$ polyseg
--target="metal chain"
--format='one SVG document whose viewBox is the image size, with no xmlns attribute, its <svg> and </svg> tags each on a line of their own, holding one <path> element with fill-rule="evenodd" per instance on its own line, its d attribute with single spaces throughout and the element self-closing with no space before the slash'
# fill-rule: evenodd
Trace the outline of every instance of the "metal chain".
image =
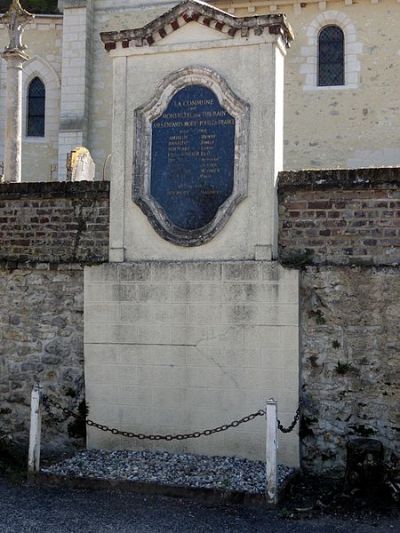
<svg viewBox="0 0 400 533">
<path fill-rule="evenodd" d="M 278 429 L 283 433 L 290 433 L 294 428 L 299 420 L 301 411 L 301 404 L 300 404 L 297 409 L 292 422 L 289 426 L 285 427 L 282 425 L 279 419 L 277 420 L 278 424 Z"/>
<path fill-rule="evenodd" d="M 169 441 L 176 440 L 184 440 L 198 438 L 202 436 L 209 436 L 213 434 L 225 431 L 231 428 L 237 427 L 242 424 L 250 421 L 259 416 L 263 416 L 266 411 L 260 410 L 242 418 L 220 426 L 210 429 L 185 434 L 169 435 L 171 434 L 163 435 L 156 434 L 148 435 L 141 433 L 135 433 L 126 431 L 122 431 L 115 428 L 111 428 L 94 422 L 89 419 L 86 422 L 88 426 L 95 427 L 103 431 L 109 432 L 115 435 L 119 435 L 131 438 L 136 438 L 140 440 L 160 441 L 161 440 Z"/>
<path fill-rule="evenodd" d="M 68 417 L 76 415 L 67 409 L 62 407 L 59 403 L 52 400 L 46 395 L 42 395 L 43 405 L 46 412 L 49 417 L 57 423 L 62 423 L 66 421 Z M 51 406 L 52 406 L 62 411 L 63 415 L 62 417 L 57 417 L 51 410 Z"/>
<path fill-rule="evenodd" d="M 111 428 L 105 425 L 97 423 L 90 419 L 86 419 L 86 424 L 90 427 L 94 427 L 102 431 L 111 433 L 114 435 L 119 435 L 130 438 L 136 438 L 140 440 L 160 441 L 161 440 L 169 441 L 176 440 L 184 440 L 196 438 L 203 436 L 208 436 L 217 433 L 222 432 L 248 422 L 259 416 L 265 416 L 265 411 L 260 409 L 260 410 L 242 418 L 220 426 L 202 431 L 197 431 L 192 433 L 172 435 L 147 434 L 130 432 L 121 430 L 115 428 Z M 49 398 L 48 396 L 42 395 L 44 405 L 50 405 L 62 411 L 64 415 L 71 416 L 75 418 L 79 418 L 79 415 L 64 407 L 58 402 Z"/>
<path fill-rule="evenodd" d="M 254 419 L 259 416 L 265 416 L 265 410 L 260 409 L 256 412 L 248 415 L 238 420 L 235 420 L 229 423 L 218 426 L 214 428 L 201 431 L 197 431 L 190 433 L 173 435 L 167 434 L 166 435 L 137 433 L 120 430 L 116 428 L 110 428 L 109 426 L 97 423 L 90 419 L 86 419 L 87 426 L 96 428 L 105 432 L 109 432 L 114 435 L 120 435 L 129 438 L 135 438 L 141 440 L 159 441 L 162 440 L 168 441 L 177 440 L 184 440 L 198 438 L 202 436 L 208 436 L 225 431 L 229 429 L 237 427 Z M 59 402 L 51 399 L 47 395 L 42 395 L 44 405 L 48 414 L 50 405 L 62 411 L 65 416 L 71 416 L 75 418 L 81 417 L 67 408 L 62 406 Z M 279 419 L 277 420 L 278 424 L 278 429 L 283 433 L 288 433 L 292 431 L 296 425 L 300 417 L 300 404 L 293 419 L 293 421 L 287 428 L 283 427 Z"/>
</svg>

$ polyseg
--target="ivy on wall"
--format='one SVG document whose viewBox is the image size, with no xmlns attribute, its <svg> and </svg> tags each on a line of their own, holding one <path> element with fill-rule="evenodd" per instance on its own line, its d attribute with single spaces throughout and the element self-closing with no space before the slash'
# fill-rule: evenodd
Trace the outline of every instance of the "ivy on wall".
<svg viewBox="0 0 400 533">
<path fill-rule="evenodd" d="M 21 0 L 21 5 L 31 13 L 39 13 L 50 14 L 58 12 L 57 7 L 57 0 Z M 7 11 L 11 2 L 10 0 L 0 0 L 0 12 L 4 12 Z"/>
</svg>

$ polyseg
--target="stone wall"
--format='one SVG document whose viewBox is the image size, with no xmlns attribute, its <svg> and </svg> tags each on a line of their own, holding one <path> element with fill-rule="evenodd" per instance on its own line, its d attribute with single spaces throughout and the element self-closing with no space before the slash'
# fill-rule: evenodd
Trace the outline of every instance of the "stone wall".
<svg viewBox="0 0 400 533">
<path fill-rule="evenodd" d="M 83 361 L 83 275 L 82 268 L 75 266 L 61 266 L 50 270 L 47 264 L 38 268 L 22 267 L 12 270 L 0 267 L 0 300 L 2 304 L 0 310 L 0 407 L 1 423 L 0 432 L 9 435 L 14 442 L 25 446 L 28 437 L 30 396 L 33 383 L 38 380 L 42 383 L 44 392 L 59 399 L 66 405 L 76 406 L 84 396 Z M 57 425 L 46 417 L 44 421 L 43 447 L 45 451 L 51 451 L 66 447 L 69 441 L 66 424 Z"/>
<path fill-rule="evenodd" d="M 361 169 L 356 171 L 307 171 L 281 174 L 279 190 L 280 204 L 280 252 L 283 260 L 300 269 L 301 383 L 301 398 L 304 404 L 301 428 L 302 462 L 304 468 L 316 472 L 343 472 L 346 454 L 345 447 L 348 440 L 356 436 L 367 436 L 379 439 L 385 445 L 387 461 L 393 453 L 400 455 L 399 437 L 400 429 L 400 362 L 398 357 L 400 305 L 400 280 L 398 264 L 400 258 L 399 213 L 399 187 L 400 169 Z"/>
<path fill-rule="evenodd" d="M 398 260 L 399 169 L 363 169 L 355 171 L 315 171 L 281 174 L 279 185 L 280 211 L 280 250 L 283 260 L 300 269 L 301 397 L 304 403 L 301 431 L 303 466 L 313 472 L 343 470 L 345 462 L 345 443 L 354 436 L 370 436 L 383 441 L 389 458 L 391 452 L 400 455 L 399 441 L 400 365 L 398 357 L 400 306 L 400 286 Z M 83 263 L 106 261 L 108 221 L 108 184 L 69 183 L 25 184 L 0 185 L 0 207 L 11 217 L 1 231 L 0 308 L 0 431 L 8 433 L 18 442 L 26 443 L 29 417 L 29 396 L 33 381 L 39 378 L 48 390 L 74 407 L 83 396 Z M 157 335 L 161 334 L 161 320 L 169 318 L 158 311 L 161 305 L 184 309 L 185 320 L 195 311 L 196 327 L 203 328 L 199 316 L 208 317 L 210 287 L 216 284 L 209 276 L 204 280 L 188 280 L 181 277 L 179 263 L 172 263 L 165 287 L 151 270 L 146 272 L 150 279 L 105 281 L 100 291 L 99 280 L 91 279 L 88 285 L 88 322 L 96 322 L 95 313 L 99 303 L 112 308 L 117 297 L 127 318 L 126 331 L 132 331 L 133 311 L 139 314 L 140 321 L 133 332 L 143 332 L 150 315 L 150 336 L 157 317 Z M 139 373 L 161 375 L 161 366 L 170 374 L 183 372 L 178 353 L 161 349 L 166 365 L 155 366 L 152 359 L 146 361 L 137 348 L 116 360 L 115 346 L 109 346 L 100 353 L 88 337 L 88 362 L 95 387 L 101 386 L 104 375 L 109 379 L 139 379 Z M 213 355 L 209 347 L 185 359 L 185 371 L 191 372 L 190 357 L 201 375 L 214 365 L 210 376 L 219 376 L 218 363 L 234 354 L 235 365 L 227 365 L 230 380 L 241 360 L 241 344 L 233 348 L 219 349 Z M 233 290 L 243 295 L 243 311 L 261 305 L 267 286 L 255 280 L 224 279 L 223 305 Z M 67 422 L 62 426 L 45 422 L 44 442 L 48 449 L 63 449 L 72 442 L 67 435 Z M 78 231 L 78 213 L 85 213 L 85 225 L 80 246 L 72 247 Z M 66 219 L 44 221 L 61 208 L 72 227 L 66 232 Z M 32 233 L 27 244 L 15 244 L 23 231 Z M 262 354 L 274 353 L 275 345 L 264 343 Z M 289 405 L 282 422 L 288 423 L 294 406 Z M 114 421 L 118 406 L 110 406 L 110 420 Z M 106 374 L 115 358 L 115 377 Z M 258 394 L 253 382 L 249 385 L 254 398 Z M 254 369 L 249 360 L 247 372 L 249 379 Z M 207 359 L 210 354 L 217 358 L 215 364 Z M 99 334 L 104 334 L 104 325 L 98 324 Z M 286 334 L 274 340 L 287 342 Z M 43 207 L 52 213 L 38 214 Z M 220 327 L 213 321 L 208 330 Z M 31 219 L 43 215 L 42 223 Z M 330 225 L 341 219 L 343 226 Z M 157 289 L 165 292 L 162 300 Z M 240 391 L 238 398 L 249 396 Z M 339 227 L 341 232 L 327 233 Z M 128 365 L 133 374 L 125 374 Z M 168 382 L 159 385 L 168 390 Z M 376 241 L 362 244 L 367 238 Z"/>
<path fill-rule="evenodd" d="M 9 435 L 14 442 L 25 446 L 28 438 L 30 393 L 34 380 L 40 380 L 47 394 L 52 394 L 66 405 L 75 408 L 84 397 L 83 356 L 83 264 L 106 261 L 108 249 L 108 183 L 82 183 L 25 183 L 0 185 L 0 321 L 0 433 Z M 67 432 L 68 421 L 60 425 L 46 417 L 44 421 L 43 448 L 45 452 L 60 451 L 74 444 Z"/>
<path fill-rule="evenodd" d="M 389 267 L 308 267 L 301 274 L 302 388 L 302 397 L 305 403 L 302 435 L 303 467 L 319 472 L 332 469 L 343 470 L 345 463 L 345 444 L 353 436 L 366 436 L 378 439 L 385 445 L 388 460 L 391 451 L 400 456 L 400 362 L 398 358 L 400 306 L 400 278 L 398 269 Z"/>
<path fill-rule="evenodd" d="M 108 203 L 109 189 L 109 182 L 83 182 L 77 183 L 57 182 L 39 183 L 8 183 L 0 185 L 0 261 L 65 263 L 86 262 L 100 262 L 106 260 L 108 256 L 109 207 Z"/>
</svg>

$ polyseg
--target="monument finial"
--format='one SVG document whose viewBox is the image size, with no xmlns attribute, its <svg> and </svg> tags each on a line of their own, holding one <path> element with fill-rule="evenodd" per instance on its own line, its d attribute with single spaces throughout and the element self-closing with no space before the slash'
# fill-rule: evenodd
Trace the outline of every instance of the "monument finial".
<svg viewBox="0 0 400 533">
<path fill-rule="evenodd" d="M 2 18 L 2 22 L 7 25 L 9 34 L 9 43 L 4 52 L 17 51 L 23 51 L 27 48 L 22 42 L 22 35 L 26 25 L 35 17 L 22 7 L 19 0 L 13 0 L 8 10 Z"/>
</svg>

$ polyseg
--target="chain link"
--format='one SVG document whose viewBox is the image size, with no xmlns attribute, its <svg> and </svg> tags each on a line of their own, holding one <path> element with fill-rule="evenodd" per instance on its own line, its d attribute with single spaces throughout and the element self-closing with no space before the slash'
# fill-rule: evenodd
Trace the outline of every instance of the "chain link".
<svg viewBox="0 0 400 533">
<path fill-rule="evenodd" d="M 41 397 L 43 401 L 43 405 L 46 412 L 50 419 L 54 420 L 54 422 L 58 423 L 62 423 L 66 421 L 70 416 L 77 416 L 73 412 L 63 407 L 56 401 L 52 400 L 47 396 L 42 394 Z M 62 413 L 62 417 L 58 417 L 52 412 L 51 407 L 59 409 Z"/>
<path fill-rule="evenodd" d="M 118 435 L 130 438 L 135 438 L 141 440 L 159 441 L 162 440 L 168 441 L 177 440 L 184 440 L 196 438 L 203 436 L 209 436 L 216 433 L 222 432 L 248 422 L 259 416 L 265 416 L 265 411 L 260 409 L 259 411 L 248 415 L 238 420 L 210 429 L 185 434 L 169 435 L 151 434 L 137 433 L 121 430 L 98 423 L 90 419 L 86 419 L 86 423 L 89 427 L 93 427 L 105 432 L 109 432 L 114 435 Z M 42 394 L 43 402 L 48 413 L 49 411 L 49 405 L 62 411 L 64 415 L 79 418 L 79 415 L 64 407 L 58 402 L 49 398 L 48 396 Z"/>
<path fill-rule="evenodd" d="M 289 433 L 293 430 L 300 418 L 301 410 L 301 404 L 300 404 L 297 409 L 293 420 L 289 426 L 285 427 L 282 425 L 279 419 L 277 420 L 278 424 L 278 429 L 283 433 Z"/>
<path fill-rule="evenodd" d="M 169 434 L 164 435 L 158 434 L 146 434 L 120 430 L 116 428 L 111 428 L 106 425 L 100 424 L 88 418 L 85 421 L 87 426 L 96 428 L 105 432 L 109 432 L 114 435 L 118 435 L 130 438 L 135 438 L 141 440 L 160 441 L 185 440 L 198 438 L 202 436 L 208 436 L 222 432 L 253 420 L 258 417 L 265 415 L 265 410 L 260 409 L 256 412 L 250 414 L 240 419 L 218 426 L 214 428 L 201 431 L 197 431 L 190 433 L 173 435 Z M 47 413 L 54 417 L 54 413 L 51 413 L 50 406 L 61 410 L 66 418 L 70 416 L 76 418 L 80 418 L 80 416 L 69 409 L 63 406 L 58 402 L 49 398 L 47 395 L 42 395 L 43 403 Z M 298 422 L 300 415 L 300 406 L 299 406 L 292 422 L 287 428 L 283 427 L 278 418 L 278 430 L 284 433 L 288 433 L 292 431 Z"/>
</svg>

